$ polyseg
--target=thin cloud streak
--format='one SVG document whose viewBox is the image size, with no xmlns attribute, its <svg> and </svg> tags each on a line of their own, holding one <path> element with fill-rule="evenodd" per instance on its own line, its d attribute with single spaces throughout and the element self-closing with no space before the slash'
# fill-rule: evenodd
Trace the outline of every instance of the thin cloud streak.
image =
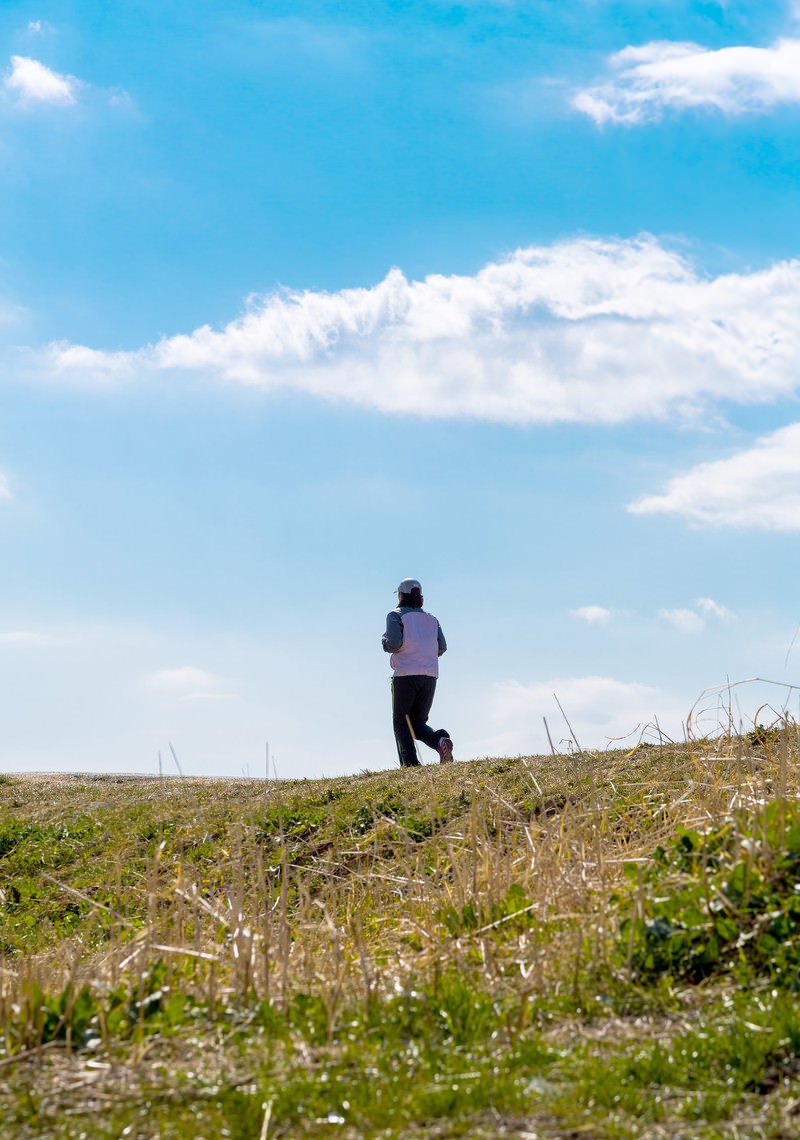
<svg viewBox="0 0 800 1140">
<path fill-rule="evenodd" d="M 592 118 L 597 125 L 612 124 L 631 127 L 658 120 L 666 109 L 712 108 L 729 115 L 768 112 L 777 105 L 800 102 L 800 39 L 782 39 L 770 47 L 737 46 L 710 50 L 693 43 L 655 41 L 636 47 L 628 47 L 608 59 L 614 78 L 609 81 L 580 90 L 572 99 L 572 107 Z"/>
<path fill-rule="evenodd" d="M 432 276 L 409 282 L 397 268 L 375 287 L 333 292 L 281 292 L 252 300 L 246 313 L 217 332 L 206 325 L 187 335 L 171 336 L 135 352 L 106 352 L 86 346 L 59 343 L 33 359 L 33 367 L 63 382 L 115 384 L 172 373 L 272 390 L 294 390 L 332 401 L 345 401 L 384 412 L 514 423 L 605 423 L 701 416 L 714 402 L 760 403 L 791 393 L 797 385 L 796 359 L 800 353 L 800 261 L 786 261 L 759 272 L 706 277 L 684 258 L 647 235 L 633 240 L 577 240 L 520 250 L 470 276 Z"/>
<path fill-rule="evenodd" d="M 790 532 L 800 531 L 800 423 L 795 423 L 761 438 L 751 447 L 727 458 L 702 464 L 670 480 L 662 494 L 641 497 L 627 507 L 632 514 L 670 514 L 680 516 L 698 524 Z"/>
</svg>

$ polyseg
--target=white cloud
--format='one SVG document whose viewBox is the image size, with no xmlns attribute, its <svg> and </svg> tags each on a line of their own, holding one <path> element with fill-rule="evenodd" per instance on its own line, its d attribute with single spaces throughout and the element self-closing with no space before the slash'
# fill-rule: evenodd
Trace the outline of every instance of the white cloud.
<svg viewBox="0 0 800 1140">
<path fill-rule="evenodd" d="M 0 500 L 13 498 L 7 477 L 0 471 Z"/>
<path fill-rule="evenodd" d="M 588 715 L 595 721 L 607 724 L 633 703 L 640 704 L 644 701 L 653 711 L 651 702 L 658 697 L 658 690 L 640 683 L 623 682 L 610 677 L 590 676 L 582 677 L 555 678 L 542 682 L 524 684 L 514 680 L 496 683 L 492 693 L 493 715 L 500 720 L 524 712 L 539 716 L 551 713 L 556 706 L 556 696 L 569 717 L 584 718 Z"/>
<path fill-rule="evenodd" d="M 783 428 L 758 440 L 754 446 L 725 459 L 704 463 L 670 480 L 663 494 L 643 497 L 629 505 L 628 510 L 636 514 L 676 514 L 697 523 L 790 532 L 800 530 L 800 422 Z"/>
<path fill-rule="evenodd" d="M 710 598 L 704 597 L 697 599 L 696 604 L 698 608 L 704 615 L 716 618 L 725 621 L 735 617 L 731 610 L 727 607 L 718 603 Z"/>
<path fill-rule="evenodd" d="M 11 56 L 12 71 L 5 81 L 6 88 L 18 95 L 23 101 L 62 104 L 74 104 L 78 81 L 73 77 L 62 75 L 53 71 L 38 61 L 27 57 Z"/>
<path fill-rule="evenodd" d="M 706 278 L 680 255 L 646 236 L 633 240 L 579 240 L 521 250 L 471 276 L 432 276 L 409 282 L 397 268 L 375 287 L 335 292 L 282 292 L 252 300 L 245 314 L 218 331 L 206 326 L 130 353 L 109 353 L 78 345 L 54 344 L 39 363 L 62 379 L 118 381 L 121 377 L 176 372 L 268 389 L 291 389 L 390 412 L 523 423 L 582 422 L 617 423 L 632 419 L 700 415 L 713 401 L 764 402 L 793 391 L 798 380 L 796 361 L 800 353 L 800 262 L 784 262 L 760 272 Z"/>
<path fill-rule="evenodd" d="M 149 686 L 167 695 L 183 701 L 228 699 L 230 684 L 226 679 L 199 667 L 186 665 L 170 669 L 159 670 L 149 675 L 147 682 Z"/>
<path fill-rule="evenodd" d="M 605 746 L 611 741 L 638 735 L 646 726 L 654 724 L 656 716 L 663 730 L 673 737 L 680 734 L 684 710 L 675 699 L 659 689 L 642 683 L 621 681 L 611 677 L 588 676 L 584 677 L 560 677 L 540 682 L 524 683 L 514 680 L 496 683 L 489 692 L 489 706 L 492 718 L 500 727 L 500 732 L 490 739 L 477 742 L 477 752 L 497 755 L 519 753 L 525 754 L 546 751 L 548 747 L 543 722 L 545 717 L 555 746 L 560 751 L 566 751 L 570 733 L 559 708 L 559 702 L 582 748 Z"/>
<path fill-rule="evenodd" d="M 595 605 L 587 605 L 570 611 L 572 615 L 590 624 L 607 624 L 612 616 L 612 611 L 603 607 Z"/>
<path fill-rule="evenodd" d="M 690 633 L 699 632 L 704 629 L 705 623 L 702 616 L 692 609 L 678 608 L 676 609 L 663 609 L 659 611 L 659 617 L 666 621 L 680 631 Z"/>
<path fill-rule="evenodd" d="M 682 632 L 691 633 L 699 632 L 705 629 L 709 618 L 721 621 L 732 620 L 735 616 L 730 609 L 708 597 L 697 598 L 694 609 L 685 608 L 663 609 L 659 611 L 658 616 Z"/>
<path fill-rule="evenodd" d="M 55 342 L 49 346 L 46 356 L 51 371 L 56 378 L 80 376 L 101 383 L 129 378 L 135 374 L 136 354 L 121 352 L 107 352 L 65 342 Z"/>
<path fill-rule="evenodd" d="M 610 123 L 630 126 L 657 120 L 666 108 L 710 107 L 731 115 L 749 112 L 765 112 L 779 104 L 800 102 L 800 39 L 784 39 L 767 48 L 739 46 L 710 50 L 695 44 L 657 41 L 637 47 L 628 47 L 608 59 L 615 76 L 608 82 L 579 91 L 572 100 L 573 107 L 591 117 L 599 125 Z"/>
</svg>

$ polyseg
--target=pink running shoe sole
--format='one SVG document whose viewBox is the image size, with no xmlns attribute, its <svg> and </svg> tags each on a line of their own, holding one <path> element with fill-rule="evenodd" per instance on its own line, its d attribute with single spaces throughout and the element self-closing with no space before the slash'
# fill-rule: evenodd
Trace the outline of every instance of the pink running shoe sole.
<svg viewBox="0 0 800 1140">
<path fill-rule="evenodd" d="M 438 743 L 437 748 L 440 758 L 440 763 L 443 764 L 454 762 L 453 747 L 452 741 L 448 737 L 443 737 Z"/>
</svg>

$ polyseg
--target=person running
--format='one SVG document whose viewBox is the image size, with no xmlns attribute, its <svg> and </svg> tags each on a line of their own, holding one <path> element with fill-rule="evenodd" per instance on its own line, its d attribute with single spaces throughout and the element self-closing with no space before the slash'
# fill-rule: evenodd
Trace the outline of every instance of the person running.
<svg viewBox="0 0 800 1140">
<path fill-rule="evenodd" d="M 387 615 L 385 632 L 382 636 L 383 651 L 391 654 L 390 662 L 393 669 L 392 688 L 393 727 L 401 767 L 420 766 L 414 740 L 420 740 L 439 753 L 440 764 L 453 762 L 453 743 L 446 729 L 432 729 L 427 723 L 435 692 L 439 670 L 438 659 L 448 648 L 437 618 L 422 609 L 424 600 L 419 581 L 411 577 L 401 581 L 397 589 L 398 606 Z"/>
</svg>

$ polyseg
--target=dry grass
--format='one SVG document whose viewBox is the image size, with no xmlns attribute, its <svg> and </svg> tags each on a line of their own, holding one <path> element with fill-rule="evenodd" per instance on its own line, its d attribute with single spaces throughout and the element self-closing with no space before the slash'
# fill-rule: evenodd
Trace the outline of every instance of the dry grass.
<svg viewBox="0 0 800 1140">
<path fill-rule="evenodd" d="M 13 1135 L 120 1135 L 91 1124 L 92 1114 L 153 1099 L 163 1106 L 192 1089 L 264 1090 L 264 1069 L 254 1084 L 254 1048 L 276 1081 L 303 1066 L 315 1077 L 342 1058 L 350 1023 L 356 1039 L 401 998 L 444 993 L 454 977 L 489 1001 L 487 1017 L 509 1049 L 535 1031 L 543 1049 L 615 1049 L 688 1031 L 706 992 L 645 990 L 632 978 L 620 948 L 618 894 L 631 893 L 628 864 L 646 864 L 656 846 L 672 843 L 679 828 L 705 831 L 774 800 L 800 797 L 799 739 L 795 725 L 783 720 L 773 732 L 690 742 L 643 744 L 629 751 L 483 761 L 322 781 L 271 783 L 237 780 L 16 777 L 0 785 L 0 947 L 0 1074 L 10 1078 L 0 1102 L 16 1112 Z M 398 1125 L 397 1135 L 567 1135 L 563 1107 L 550 1119 L 532 1092 L 527 1116 L 473 1111 L 467 1133 L 447 1132 L 449 1115 Z M 267 1108 L 226 1134 L 258 1136 L 266 1118 L 269 1135 L 300 1135 L 297 1113 Z M 448 1040 L 456 1051 L 484 1031 L 453 1003 Z M 684 1120 L 676 1132 L 668 1122 L 653 1123 L 650 1132 L 588 1131 L 587 1135 L 695 1135 Z M 158 1126 L 134 1114 L 130 1136 L 171 1136 L 168 1111 Z M 369 1134 L 363 1124 L 325 1125 L 339 1135 L 396 1135 L 389 1123 Z M 282 1046 L 265 1010 L 271 1010 L 289 1035 L 289 1055 Z M 77 1016 L 81 993 L 91 994 L 84 1022 Z M 21 1102 L 25 1088 L 34 1099 L 27 1115 Z M 317 1135 L 309 1117 L 302 1132 Z"/>
</svg>

